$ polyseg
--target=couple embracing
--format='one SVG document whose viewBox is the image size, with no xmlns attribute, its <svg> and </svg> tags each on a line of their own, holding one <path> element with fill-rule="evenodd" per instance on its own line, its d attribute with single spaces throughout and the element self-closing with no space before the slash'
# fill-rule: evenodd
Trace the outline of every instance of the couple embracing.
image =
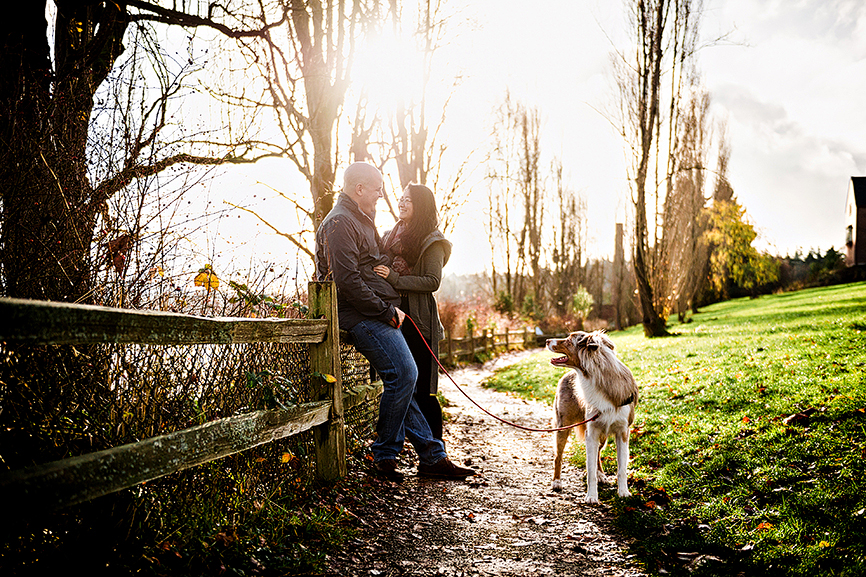
<svg viewBox="0 0 866 577">
<path fill-rule="evenodd" d="M 418 475 L 446 479 L 460 479 L 476 474 L 474 470 L 456 465 L 448 459 L 442 439 L 442 413 L 436 395 L 438 380 L 437 364 L 421 337 L 428 342 L 435 355 L 443 332 L 433 294 L 439 287 L 443 267 L 450 257 L 451 245 L 438 229 L 438 220 L 433 192 L 427 186 L 411 184 L 406 187 L 398 204 L 400 221 L 381 238 L 375 226 L 375 205 L 384 193 L 384 180 L 380 171 L 369 163 L 357 162 L 345 169 L 343 189 L 335 204 L 318 229 L 316 237 L 316 267 L 318 280 L 333 280 L 337 287 L 339 327 L 350 333 L 356 348 L 366 357 L 383 381 L 384 390 L 380 400 L 379 416 L 372 450 L 376 474 L 399 482 L 403 477 L 396 460 L 407 438 L 419 457 Z"/>
</svg>

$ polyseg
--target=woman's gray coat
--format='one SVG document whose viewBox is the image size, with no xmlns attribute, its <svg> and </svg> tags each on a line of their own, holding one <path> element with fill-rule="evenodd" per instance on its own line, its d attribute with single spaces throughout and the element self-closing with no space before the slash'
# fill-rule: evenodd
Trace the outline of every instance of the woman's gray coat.
<svg viewBox="0 0 866 577">
<path fill-rule="evenodd" d="M 439 230 L 435 230 L 424 239 L 418 260 L 412 270 L 412 275 L 400 275 L 392 269 L 386 280 L 402 295 L 406 295 L 409 305 L 409 311 L 403 311 L 408 313 L 415 322 L 435 354 L 439 352 L 438 342 L 444 337 L 444 330 L 439 317 L 437 303 L 432 293 L 438 290 L 441 283 L 443 266 L 449 261 L 452 250 L 452 245 Z M 438 389 L 438 371 L 434 360 L 434 368 L 431 372 L 430 394 L 435 394 Z M 393 230 L 386 233 L 382 238 L 386 247 Z M 415 330 L 410 325 L 409 330 Z"/>
</svg>

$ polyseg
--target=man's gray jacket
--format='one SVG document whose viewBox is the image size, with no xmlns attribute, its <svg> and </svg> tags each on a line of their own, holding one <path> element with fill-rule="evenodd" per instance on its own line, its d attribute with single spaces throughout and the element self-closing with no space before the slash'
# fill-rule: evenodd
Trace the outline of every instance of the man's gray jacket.
<svg viewBox="0 0 866 577">
<path fill-rule="evenodd" d="M 316 272 L 318 281 L 334 280 L 337 289 L 339 326 L 347 331 L 363 320 L 376 319 L 389 324 L 396 315 L 396 308 L 400 302 L 400 296 L 393 286 L 373 271 L 373 267 L 381 264 L 388 265 L 389 261 L 381 246 L 380 238 L 373 219 L 362 211 L 354 200 L 341 192 L 337 201 L 320 226 L 316 235 Z"/>
</svg>

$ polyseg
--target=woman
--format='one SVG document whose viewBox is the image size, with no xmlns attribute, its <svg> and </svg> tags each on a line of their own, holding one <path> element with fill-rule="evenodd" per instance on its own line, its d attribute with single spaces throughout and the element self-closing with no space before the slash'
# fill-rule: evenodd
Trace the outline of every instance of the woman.
<svg viewBox="0 0 866 577">
<path fill-rule="evenodd" d="M 398 203 L 399 220 L 393 229 L 385 233 L 383 240 L 386 251 L 391 258 L 391 267 L 382 265 L 374 267 L 374 271 L 384 278 L 400 292 L 402 298 L 401 309 L 409 315 L 414 322 L 405 321 L 402 326 L 403 333 L 418 367 L 418 377 L 414 394 L 419 407 L 429 424 L 434 437 L 442 441 L 443 426 L 442 411 L 436 396 L 438 388 L 438 367 L 429 350 L 420 337 L 416 325 L 436 356 L 438 353 L 438 343 L 445 333 L 439 319 L 437 304 L 432 293 L 439 289 L 443 268 L 451 256 L 452 245 L 438 229 L 438 219 L 434 195 L 427 186 L 409 183 Z"/>
</svg>

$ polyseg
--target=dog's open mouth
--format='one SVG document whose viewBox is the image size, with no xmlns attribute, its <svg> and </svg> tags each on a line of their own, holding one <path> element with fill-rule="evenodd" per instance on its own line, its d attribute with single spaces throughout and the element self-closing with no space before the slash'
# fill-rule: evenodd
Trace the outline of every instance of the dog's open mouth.
<svg viewBox="0 0 866 577">
<path fill-rule="evenodd" d="M 560 356 L 562 357 L 557 357 L 550 359 L 550 363 L 555 366 L 563 366 L 567 365 L 568 361 L 568 357 L 566 356 Z"/>
</svg>

